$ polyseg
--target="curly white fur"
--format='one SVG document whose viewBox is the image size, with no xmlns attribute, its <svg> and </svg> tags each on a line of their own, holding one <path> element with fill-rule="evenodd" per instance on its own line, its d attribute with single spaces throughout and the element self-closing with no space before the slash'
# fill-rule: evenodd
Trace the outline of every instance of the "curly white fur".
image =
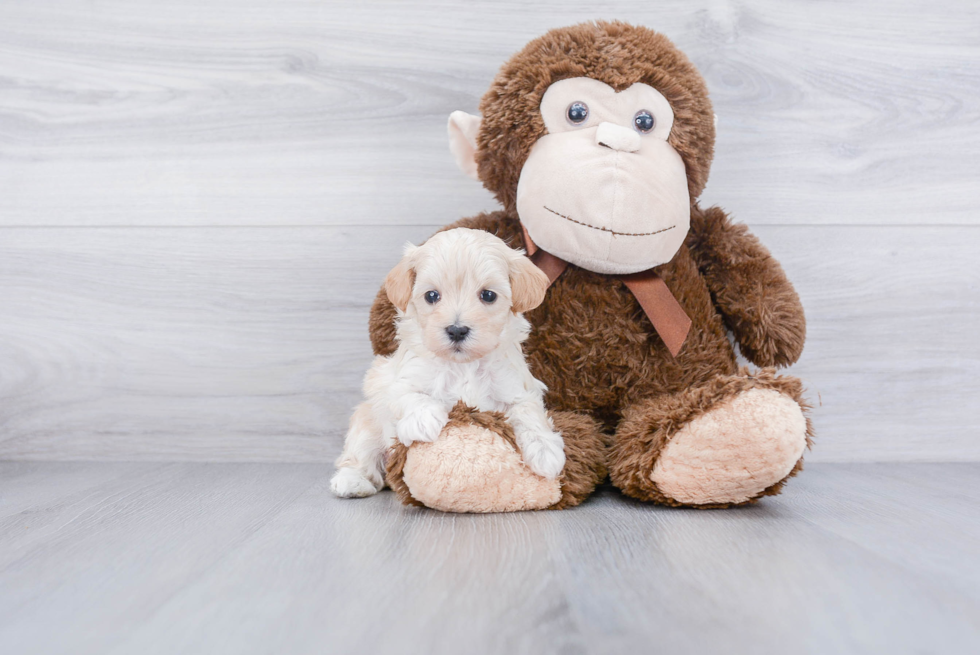
<svg viewBox="0 0 980 655">
<path fill-rule="evenodd" d="M 361 497 L 374 494 L 384 486 L 383 454 L 398 440 L 409 446 L 413 441 L 435 441 L 448 421 L 448 412 L 458 401 L 482 411 L 503 412 L 513 428 L 525 462 L 532 471 L 551 480 L 557 477 L 565 465 L 564 444 L 543 407 L 545 385 L 532 376 L 521 349 L 531 327 L 520 313 L 542 302 L 548 279 L 528 259 L 488 232 L 460 228 L 437 234 L 421 247 L 407 246 L 404 259 L 389 275 L 385 288 L 399 311 L 396 352 L 389 357 L 377 357 L 364 380 L 365 401 L 355 410 L 330 489 L 340 497 Z M 447 331 L 449 326 L 466 326 L 470 331 L 462 341 L 453 341 Z M 486 302 L 483 291 L 496 293 L 496 301 Z M 425 299 L 431 290 L 439 294 L 436 303 Z"/>
</svg>

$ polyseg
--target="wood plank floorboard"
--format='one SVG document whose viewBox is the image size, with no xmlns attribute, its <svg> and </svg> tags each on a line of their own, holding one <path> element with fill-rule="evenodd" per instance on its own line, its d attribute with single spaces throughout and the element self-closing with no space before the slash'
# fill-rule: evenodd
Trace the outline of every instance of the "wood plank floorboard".
<svg viewBox="0 0 980 655">
<path fill-rule="evenodd" d="M 389 491 L 361 501 L 338 501 L 327 490 L 329 467 L 319 464 L 0 462 L 0 653 L 315 653 L 390 652 L 446 653 L 801 652 L 975 653 L 980 646 L 980 464 L 815 464 L 794 481 L 783 495 L 748 508 L 726 511 L 673 510 L 630 501 L 608 486 L 576 510 L 487 516 L 454 515 L 401 507 Z"/>
</svg>

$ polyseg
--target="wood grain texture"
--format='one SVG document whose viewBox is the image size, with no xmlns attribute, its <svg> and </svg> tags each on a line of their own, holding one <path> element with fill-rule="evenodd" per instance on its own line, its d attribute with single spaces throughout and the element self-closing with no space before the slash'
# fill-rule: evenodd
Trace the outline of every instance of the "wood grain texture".
<svg viewBox="0 0 980 655">
<path fill-rule="evenodd" d="M 405 241 L 424 239 L 435 227 L 403 228 L 156 228 L 6 229 L 0 247 L 0 428 L 0 459 L 327 461 L 336 454 L 371 357 L 366 328 L 369 303 Z M 756 226 L 756 232 L 782 262 L 798 288 L 808 314 L 808 343 L 801 362 L 790 371 L 803 379 L 814 402 L 818 440 L 810 461 L 979 460 L 980 452 L 974 404 L 980 392 L 980 351 L 974 327 L 980 320 L 979 228 L 931 227 Z"/>
<path fill-rule="evenodd" d="M 402 508 L 389 491 L 366 500 L 337 500 L 327 491 L 327 466 L 258 464 L 0 463 L 0 648 L 15 653 L 315 653 L 394 652 L 417 653 L 707 653 L 976 653 L 980 642 L 980 494 L 978 464 L 816 465 L 781 497 L 751 507 L 722 512 L 669 509 L 636 503 L 605 487 L 585 505 L 568 511 L 476 516 Z"/>
<path fill-rule="evenodd" d="M 596 18 L 620 18 L 666 32 L 692 58 L 707 78 L 719 118 L 718 155 L 704 200 L 727 207 L 753 224 L 975 224 L 980 141 L 980 6 L 973 2 L 913 0 L 813 3 L 802 0 L 603 2 L 576 0 L 501 3 L 289 0 L 110 1 L 91 3 L 53 0 L 41 3 L 5 2 L 0 12 L 0 225 L 383 225 L 442 224 L 495 205 L 489 195 L 454 169 L 446 146 L 445 119 L 455 108 L 472 111 L 501 63 L 527 41 L 550 28 Z"/>
<path fill-rule="evenodd" d="M 365 331 L 368 304 L 403 241 L 495 204 L 491 196 L 455 170 L 446 146 L 445 118 L 454 109 L 472 110 L 501 63 L 526 41 L 550 28 L 599 17 L 623 19 L 661 29 L 694 59 L 708 81 L 719 117 L 718 157 L 703 202 L 720 204 L 752 225 L 785 266 L 803 296 L 809 320 L 808 348 L 794 372 L 805 380 L 815 401 L 818 439 L 811 461 L 980 459 L 974 404 L 980 390 L 975 332 L 980 302 L 975 255 L 980 245 L 975 201 L 980 177 L 980 6 L 970 2 L 910 0 L 815 4 L 798 0 L 622 2 L 443 3 L 231 0 L 0 3 L 0 459 L 325 461 L 336 451 L 370 357 Z"/>
<path fill-rule="evenodd" d="M 407 238 L 422 239 L 430 230 L 390 229 L 371 234 L 361 230 L 325 229 L 90 229 L 7 231 L 0 258 L 0 302 L 8 318 L 0 328 L 0 373 L 2 457 L 162 458 L 321 459 L 343 427 L 371 357 L 366 330 L 368 306 L 387 267 L 384 259 L 365 260 L 362 254 L 374 247 L 390 260 Z"/>
</svg>

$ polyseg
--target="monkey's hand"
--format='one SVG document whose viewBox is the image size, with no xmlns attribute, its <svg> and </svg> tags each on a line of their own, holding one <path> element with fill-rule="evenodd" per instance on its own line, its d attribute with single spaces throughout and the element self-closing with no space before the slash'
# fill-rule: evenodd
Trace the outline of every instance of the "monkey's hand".
<svg viewBox="0 0 980 655">
<path fill-rule="evenodd" d="M 696 208 L 692 212 L 691 230 L 687 242 L 692 255 L 697 262 L 718 308 L 739 345 L 742 355 L 758 366 L 786 366 L 795 362 L 802 353 L 806 332 L 806 321 L 799 297 L 777 261 L 745 225 L 732 223 L 721 209 L 713 207 L 703 211 Z"/>
</svg>

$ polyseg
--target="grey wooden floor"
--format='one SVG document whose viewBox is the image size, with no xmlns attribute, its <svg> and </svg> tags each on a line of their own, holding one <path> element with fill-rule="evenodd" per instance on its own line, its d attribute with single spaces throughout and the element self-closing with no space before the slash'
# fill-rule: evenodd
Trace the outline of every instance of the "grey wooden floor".
<svg viewBox="0 0 980 655">
<path fill-rule="evenodd" d="M 0 462 L 0 650 L 5 653 L 450 653 L 799 652 L 976 653 L 980 647 L 980 464 L 813 464 L 781 497 L 735 511 L 675 510 L 633 503 L 609 488 L 573 511 L 481 516 L 451 515 L 399 507 L 390 492 L 363 501 L 341 501 L 328 495 L 326 467 L 316 464 Z"/>
</svg>

